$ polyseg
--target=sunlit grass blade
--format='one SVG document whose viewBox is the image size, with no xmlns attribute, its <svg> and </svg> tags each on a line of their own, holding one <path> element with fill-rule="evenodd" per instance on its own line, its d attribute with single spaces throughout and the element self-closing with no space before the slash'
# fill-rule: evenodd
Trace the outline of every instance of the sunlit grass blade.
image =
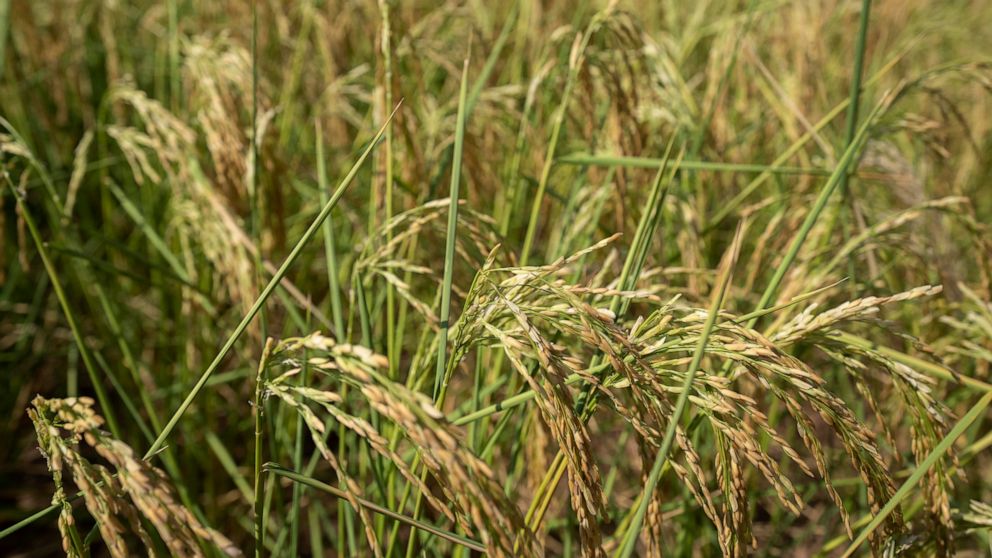
<svg viewBox="0 0 992 558">
<path fill-rule="evenodd" d="M 357 174 L 361 166 L 378 143 L 386 129 L 384 125 L 372 139 L 352 168 L 342 180 L 332 196 L 317 215 L 258 297 L 242 320 L 228 338 L 213 360 L 197 381 L 144 456 L 146 460 L 157 453 L 182 416 L 193 402 L 208 380 L 224 359 L 235 343 L 241 336 L 273 292 L 288 270 L 300 255 L 303 249 L 317 232 Z M 398 104 L 386 123 L 386 125 L 399 108 Z"/>
<path fill-rule="evenodd" d="M 810 210 L 799 229 L 793 237 L 787 250 L 762 294 L 755 311 L 763 310 L 769 306 L 777 294 L 782 281 L 801 250 L 807 237 L 816 223 L 831 197 L 843 180 L 860 151 L 876 116 L 880 114 L 886 103 L 884 99 L 871 113 L 841 157 L 833 173 L 824 184 Z M 754 327 L 758 317 L 748 320 L 748 327 Z"/>
<path fill-rule="evenodd" d="M 647 481 L 641 493 L 639 504 L 618 548 L 616 556 L 623 558 L 629 558 L 634 551 L 640 531 L 655 489 L 659 481 L 683 414 L 686 409 L 694 378 L 700 367 L 710 335 L 715 325 L 732 277 L 733 271 L 743 234 L 743 227 L 739 226 L 732 245 L 728 250 L 728 255 L 716 285 L 707 316 L 697 343 L 680 392 Z"/>
<path fill-rule="evenodd" d="M 984 395 L 955 425 L 924 459 L 897 491 L 854 540 L 843 554 L 841 558 L 847 558 L 853 555 L 861 545 L 871 534 L 896 508 L 900 503 L 917 490 L 917 485 L 923 477 L 944 455 L 957 439 L 981 416 L 992 400 L 992 391 Z"/>
</svg>

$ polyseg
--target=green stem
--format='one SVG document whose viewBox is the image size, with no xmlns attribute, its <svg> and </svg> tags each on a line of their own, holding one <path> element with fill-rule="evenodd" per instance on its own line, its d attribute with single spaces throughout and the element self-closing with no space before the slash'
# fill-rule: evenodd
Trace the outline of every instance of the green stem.
<svg viewBox="0 0 992 558">
<path fill-rule="evenodd" d="M 859 31 L 856 46 L 854 66 L 846 118 L 845 147 L 849 147 L 854 142 L 857 130 L 857 122 L 859 113 L 863 68 L 866 48 L 867 32 L 870 16 L 871 0 L 863 0 L 860 17 Z M 840 189 L 842 193 L 846 192 L 849 177 L 851 173 L 845 173 L 841 179 Z"/>
<path fill-rule="evenodd" d="M 870 535 L 896 508 L 903 500 L 916 491 L 916 486 L 927 472 L 941 459 L 958 437 L 980 417 L 992 400 L 992 392 L 985 394 L 952 429 L 926 457 L 871 521 L 859 534 L 843 554 L 841 558 L 847 558 L 853 555 L 859 547 Z"/>
<path fill-rule="evenodd" d="M 716 161 L 690 160 L 673 161 L 668 159 L 644 157 L 625 156 L 608 153 L 592 153 L 578 152 L 557 158 L 557 162 L 570 165 L 581 165 L 611 167 L 640 168 L 648 168 L 653 169 L 670 167 L 677 164 L 678 169 L 689 170 L 740 173 L 766 173 L 788 175 L 830 176 L 831 169 L 812 167 L 794 167 L 747 163 L 732 163 Z"/>
<path fill-rule="evenodd" d="M 253 494 L 255 557 L 261 558 L 264 547 L 264 520 L 263 505 L 264 501 L 263 484 L 263 473 L 262 453 L 263 433 L 262 418 L 264 414 L 264 379 L 267 362 L 273 346 L 273 341 L 270 337 L 266 342 L 259 363 L 256 378 L 255 393 L 253 405 L 255 419 L 254 450 L 254 487 Z"/>
<path fill-rule="evenodd" d="M 208 380 L 221 363 L 275 289 L 293 263 L 298 259 L 305 245 L 309 242 L 326 219 L 356 175 L 360 167 L 381 138 L 385 129 L 383 126 L 377 133 L 348 173 L 342 180 L 335 192 L 316 217 L 256 300 L 245 316 L 228 338 L 216 356 L 203 373 L 144 456 L 145 460 L 156 454 L 182 416 L 193 402 Z M 400 108 L 398 104 L 389 119 Z"/>
<path fill-rule="evenodd" d="M 8 175 L 4 172 L 4 176 L 11 193 L 16 201 L 17 207 L 29 230 L 30 235 L 37 249 L 45 269 L 52 283 L 53 288 L 71 332 L 99 403 L 101 407 L 109 429 L 115 438 L 121 439 L 121 433 L 109 399 L 103 387 L 101 379 L 98 375 L 94 364 L 64 290 L 59 274 L 50 257 L 35 222 L 22 198 L 16 190 Z"/>
<path fill-rule="evenodd" d="M 859 152 L 862 144 L 865 140 L 870 126 L 875 116 L 880 112 L 883 105 L 881 103 L 868 118 L 845 151 L 838 163 L 836 168 L 821 190 L 810 211 L 807 215 L 799 230 L 792 240 L 786 253 L 764 291 L 756 309 L 760 311 L 768 307 L 777 293 L 782 281 L 798 254 L 807 237 L 820 216 L 831 196 L 846 175 L 850 166 Z M 758 318 L 754 318 L 748 321 L 747 327 L 753 328 Z"/>
<path fill-rule="evenodd" d="M 385 516 L 415 528 L 435 535 L 449 541 L 482 553 L 486 553 L 486 548 L 482 543 L 436 527 L 390 510 L 362 498 L 356 498 L 360 505 L 375 513 Z M 266 471 L 332 495 L 347 502 L 348 497 L 347 493 L 334 487 L 291 470 L 283 468 L 275 463 L 268 463 L 263 467 Z"/>
<path fill-rule="evenodd" d="M 457 229 L 458 207 L 466 113 L 465 115 L 467 88 L 468 57 L 463 63 L 463 72 L 460 87 L 449 198 L 448 218 L 446 234 L 445 259 L 441 294 L 440 327 L 433 397 L 436 402 L 440 394 L 444 380 L 447 358 L 447 339 L 449 330 L 450 308 Z"/>
<path fill-rule="evenodd" d="M 697 343 L 678 398 L 664 437 L 655 459 L 634 516 L 618 549 L 617 556 L 624 558 L 629 558 L 633 552 L 652 496 L 659 481 L 681 419 L 687 405 L 694 378 L 701 365 L 708 339 L 716 323 L 731 277 L 743 229 L 739 227 L 721 278 L 716 288 L 701 335 Z"/>
</svg>

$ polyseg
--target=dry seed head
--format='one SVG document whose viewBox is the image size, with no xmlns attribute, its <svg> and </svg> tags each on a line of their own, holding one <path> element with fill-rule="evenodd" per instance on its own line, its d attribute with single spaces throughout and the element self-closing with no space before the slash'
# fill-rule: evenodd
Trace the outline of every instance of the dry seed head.
<svg viewBox="0 0 992 558">
<path fill-rule="evenodd" d="M 68 465 L 74 482 L 83 494 L 86 507 L 96 520 L 102 537 L 113 557 L 123 557 L 134 555 L 127 545 L 127 535 L 129 531 L 138 537 L 146 548 L 153 548 L 152 540 L 140 518 L 145 519 L 155 530 L 159 538 L 174 555 L 202 556 L 201 545 L 209 542 L 230 556 L 241 556 L 240 551 L 223 535 L 202 525 L 176 498 L 165 474 L 147 462 L 137 458 L 131 448 L 100 429 L 103 420 L 93 409 L 93 400 L 87 397 L 60 399 L 45 399 L 39 396 L 33 402 L 34 409 L 29 411 L 57 487 L 56 495 L 62 505 L 59 524 L 67 554 L 75 554 L 72 545 L 74 520 L 61 488 L 63 464 Z M 79 444 L 83 441 L 116 469 L 115 476 L 103 465 L 92 463 L 79 453 Z"/>
</svg>

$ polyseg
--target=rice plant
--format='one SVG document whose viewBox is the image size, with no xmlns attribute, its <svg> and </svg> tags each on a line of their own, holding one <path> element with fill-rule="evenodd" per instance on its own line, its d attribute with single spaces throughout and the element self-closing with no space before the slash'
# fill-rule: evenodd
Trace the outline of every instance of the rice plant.
<svg viewBox="0 0 992 558">
<path fill-rule="evenodd" d="M 992 4 L 969 2 L 822 0 L 807 2 L 452 1 L 189 0 L 0 0 L 0 348 L 3 474 L 0 478 L 0 551 L 9 556 L 612 556 L 982 556 L 992 552 L 989 405 L 992 400 L 992 198 L 986 193 L 992 150 Z"/>
</svg>

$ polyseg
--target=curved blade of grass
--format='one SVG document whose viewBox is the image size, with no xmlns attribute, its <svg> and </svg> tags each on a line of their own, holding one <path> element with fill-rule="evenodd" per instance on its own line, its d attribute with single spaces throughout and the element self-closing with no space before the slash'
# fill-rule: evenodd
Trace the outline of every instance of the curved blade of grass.
<svg viewBox="0 0 992 558">
<path fill-rule="evenodd" d="M 391 120 L 401 104 L 397 104 L 390 116 L 371 141 L 345 177 L 341 181 L 334 193 L 318 214 L 260 294 L 248 312 L 229 337 L 213 360 L 203 373 L 145 455 L 143 459 L 148 459 L 156 453 L 217 368 L 271 295 L 290 267 L 300 255 L 304 247 L 314 236 L 357 174 L 361 166 L 378 143 Z"/>
<path fill-rule="evenodd" d="M 841 558 L 847 558 L 853 555 L 861 545 L 870 535 L 903 500 L 915 491 L 917 485 L 922 478 L 946 452 L 959 436 L 979 418 L 992 400 L 992 392 L 985 394 L 955 425 L 951 430 L 929 454 L 865 528 L 859 534 L 843 554 Z"/>
<path fill-rule="evenodd" d="M 479 552 L 485 553 L 486 549 L 482 543 L 436 527 L 390 510 L 362 498 L 357 498 L 358 502 L 364 507 L 371 511 L 403 523 L 412 527 L 432 534 L 449 541 Z M 345 492 L 325 483 L 291 470 L 282 467 L 274 463 L 266 463 L 263 469 L 275 475 L 280 476 L 332 495 L 340 499 L 346 500 L 347 496 Z"/>
<path fill-rule="evenodd" d="M 694 377 L 701 364 L 709 337 L 716 323 L 730 280 L 740 246 L 743 228 L 739 225 L 728 259 L 715 290 L 701 334 L 694 351 L 692 359 L 664 437 L 655 459 L 647 482 L 642 493 L 638 507 L 619 547 L 616 556 L 623 558 L 629 558 L 633 552 L 653 493 L 659 481 L 681 418 L 686 409 Z"/>
</svg>

